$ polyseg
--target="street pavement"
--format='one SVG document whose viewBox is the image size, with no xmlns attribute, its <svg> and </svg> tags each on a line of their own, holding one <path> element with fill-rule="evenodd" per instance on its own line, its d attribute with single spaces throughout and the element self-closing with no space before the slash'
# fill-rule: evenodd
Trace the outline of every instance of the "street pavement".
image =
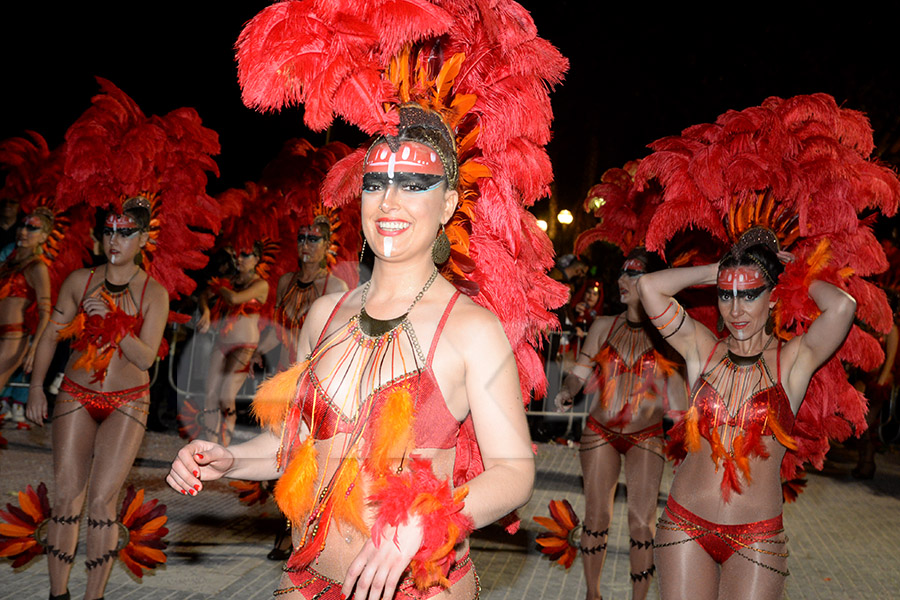
<svg viewBox="0 0 900 600">
<path fill-rule="evenodd" d="M 228 483 L 212 482 L 198 497 L 186 497 L 169 490 L 163 478 L 182 441 L 172 433 L 148 432 L 128 482 L 168 506 L 168 563 L 138 580 L 120 563 L 115 567 L 105 594 L 108 599 L 270 599 L 279 579 L 281 564 L 265 559 L 280 523 L 272 499 L 262 506 L 245 507 Z M 789 538 L 789 571 L 785 599 L 847 600 L 900 597 L 900 454 L 891 449 L 877 456 L 878 470 L 873 480 L 862 482 L 850 478 L 850 453 L 838 453 L 822 473 L 810 473 L 807 488 L 796 503 L 785 505 L 785 524 Z M 580 515 L 584 510 L 577 447 L 560 444 L 538 444 L 538 476 L 533 498 L 520 512 L 523 528 L 512 537 L 495 526 L 476 533 L 471 542 L 484 600 L 582 599 L 586 590 L 579 557 L 570 571 L 548 561 L 539 553 L 534 540 L 542 528 L 530 519 L 536 515 L 549 515 L 548 504 L 551 499 L 568 499 Z M 8 441 L 8 448 L 0 450 L 0 505 L 17 502 L 15 492 L 46 481 L 53 501 L 51 460 L 48 429 L 17 430 L 7 421 L 0 432 Z M 630 598 L 627 521 L 624 476 L 617 491 L 614 520 L 609 537 L 609 551 L 601 589 L 605 599 Z M 0 566 L 0 598 L 45 599 L 50 590 L 43 556 L 14 571 L 8 561 Z M 85 582 L 83 532 L 69 586 L 74 598 L 82 598 Z M 662 509 L 671 479 L 671 467 L 667 467 L 658 501 Z M 659 597 L 654 581 L 649 598 Z M 242 429 L 237 437 L 252 435 L 252 431 Z"/>
</svg>

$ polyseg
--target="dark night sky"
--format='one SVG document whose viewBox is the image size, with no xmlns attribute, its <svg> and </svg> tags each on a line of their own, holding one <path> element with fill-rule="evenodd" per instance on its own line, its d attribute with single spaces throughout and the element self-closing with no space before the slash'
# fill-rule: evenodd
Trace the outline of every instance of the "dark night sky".
<svg viewBox="0 0 900 600">
<path fill-rule="evenodd" d="M 565 84 L 552 95 L 557 118 L 550 150 L 554 163 L 559 205 L 575 207 L 604 170 L 646 154 L 645 144 L 695 123 L 710 121 L 727 109 L 758 105 L 765 97 L 827 91 L 843 105 L 869 113 L 881 151 L 900 138 L 897 109 L 900 96 L 895 35 L 885 14 L 853 15 L 846 6 L 839 11 L 824 12 L 822 4 L 794 3 L 792 7 L 737 4 L 710 12 L 695 8 L 661 11 L 646 3 L 585 9 L 583 0 L 533 0 L 522 3 L 531 10 L 541 35 L 557 45 L 572 62 Z M 240 104 L 232 46 L 243 24 L 269 2 L 161 1 L 149 3 L 30 3 L 4 8 L 0 50 L 3 58 L 2 139 L 34 128 L 53 145 L 60 143 L 65 129 L 87 106 L 97 87 L 92 76 L 105 76 L 134 98 L 147 114 L 164 113 L 183 105 L 196 107 L 207 126 L 219 132 L 223 151 L 218 160 L 223 176 L 209 185 L 212 193 L 255 177 L 288 137 L 305 136 L 318 146 L 325 138 L 303 128 L 300 108 L 273 115 L 259 115 Z M 354 129 L 340 125 L 331 136 L 353 145 L 363 140 Z"/>
</svg>

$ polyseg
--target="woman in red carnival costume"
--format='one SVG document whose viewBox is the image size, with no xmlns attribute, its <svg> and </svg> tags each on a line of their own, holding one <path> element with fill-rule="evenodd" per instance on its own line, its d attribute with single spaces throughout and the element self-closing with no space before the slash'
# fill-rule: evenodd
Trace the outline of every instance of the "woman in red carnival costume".
<svg viewBox="0 0 900 600">
<path fill-rule="evenodd" d="M 603 292 L 601 282 L 595 279 L 584 281 L 583 287 L 573 296 L 571 303 L 574 318 L 573 322 L 576 329 L 576 336 L 583 340 L 595 319 L 601 316 L 603 307 Z"/>
<path fill-rule="evenodd" d="M 96 268 L 76 270 L 63 281 L 51 320 L 36 353 L 27 409 L 27 418 L 41 425 L 48 414 L 43 384 L 59 339 L 70 339 L 71 351 L 54 409 L 51 429 L 55 487 L 54 504 L 46 538 L 52 598 L 69 598 L 68 579 L 74 559 L 82 510 L 87 503 L 87 599 L 101 598 L 120 544 L 115 505 L 143 438 L 149 403 L 149 369 L 165 348 L 162 335 L 169 315 L 169 296 L 192 289 L 183 269 L 202 267 L 203 250 L 211 245 L 213 236 L 190 232 L 188 225 L 217 229 L 214 217 L 193 217 L 200 208 L 218 212 L 215 203 L 205 194 L 206 172 L 215 166 L 209 156 L 219 150 L 214 132 L 204 128 L 193 109 L 180 109 L 164 117 L 145 117 L 130 98 L 109 82 L 98 78 L 102 92 L 91 100 L 93 105 L 67 130 L 65 147 L 66 163 L 56 197 L 110 209 L 103 223 L 102 248 L 108 262 Z"/>
<path fill-rule="evenodd" d="M 683 379 L 675 365 L 662 354 L 673 352 L 651 325 L 641 306 L 636 287 L 639 280 L 661 261 L 636 244 L 641 242 L 659 193 L 639 193 L 634 190 L 632 177 L 636 163 L 630 163 L 623 169 L 611 169 L 604 174 L 603 182 L 590 190 L 586 207 L 592 197 L 601 194 L 607 201 L 595 214 L 601 223 L 578 237 L 575 250 L 580 253 L 592 242 L 602 240 L 615 244 L 627 253 L 618 282 L 620 298 L 626 309 L 621 315 L 599 317 L 590 328 L 574 367 L 566 377 L 555 402 L 558 410 L 569 410 L 578 390 L 599 391 L 599 397 L 591 409 L 579 449 L 585 491 L 585 519 L 580 545 L 589 600 L 601 599 L 600 583 L 618 478 L 624 460 L 628 500 L 632 597 L 639 600 L 646 597 L 655 571 L 652 546 L 655 529 L 657 500 L 665 459 L 662 419 L 668 407 L 683 408 L 685 397 Z"/>
<path fill-rule="evenodd" d="M 535 469 L 521 398 L 540 380 L 540 362 L 532 344 L 539 329 L 553 323 L 546 308 L 564 302 L 564 290 L 540 272 L 551 265 L 549 243 L 523 206 L 547 191 L 549 169 L 533 171 L 531 178 L 517 179 L 524 164 L 548 166 L 543 146 L 549 138 L 548 85 L 559 81 L 566 61 L 537 34 L 527 13 L 514 2 L 499 2 L 484 10 L 477 2 L 414 5 L 397 15 L 393 2 L 342 3 L 284 2 L 271 6 L 249 23 L 239 41 L 239 68 L 247 103 L 262 107 L 281 106 L 284 94 L 304 90 L 305 121 L 314 128 L 326 128 L 335 112 L 378 137 L 330 170 L 322 192 L 329 203 L 342 205 L 361 195 L 362 230 L 375 256 L 371 280 L 359 289 L 318 299 L 308 313 L 299 344 L 307 360 L 273 379 L 258 394 L 253 407 L 267 432 L 249 442 L 226 449 L 197 440 L 180 450 L 167 479 L 175 489 L 197 493 L 205 482 L 222 476 L 263 479 L 281 476 L 274 495 L 293 525 L 294 550 L 276 594 L 294 598 L 478 597 L 478 583 L 468 555 L 468 531 L 492 522 L 528 501 Z M 288 68 L 267 49 L 290 22 Z M 385 102 L 366 103 L 356 92 L 378 85 Z M 509 86 L 517 102 L 491 104 L 492 94 Z M 327 55 L 303 51 L 326 41 L 333 51 Z M 487 308 L 505 308 L 509 329 Z M 334 84 L 325 89 L 310 82 L 325 74 Z M 510 239 L 487 233 L 502 226 Z"/>
<path fill-rule="evenodd" d="M 237 213 L 229 217 L 223 225 L 220 243 L 232 260 L 233 271 L 229 277 L 215 277 L 209 281 L 199 300 L 200 315 L 196 329 L 201 333 L 213 330 L 216 336 L 207 372 L 207 386 L 203 414 L 204 437 L 227 446 L 231 441 L 236 421 L 236 396 L 251 370 L 253 357 L 260 339 L 260 331 L 270 314 L 274 290 L 270 290 L 269 280 L 277 277 L 271 270 L 279 265 L 275 260 L 278 250 L 278 223 L 283 213 L 273 195 L 261 186 L 248 182 L 243 189 L 230 189 L 219 197 L 223 204 L 238 207 Z"/>
<path fill-rule="evenodd" d="M 10 378 L 20 366 L 27 373 L 31 372 L 38 340 L 49 322 L 52 302 L 62 278 L 87 259 L 88 221 L 80 218 L 75 231 L 70 231 L 68 215 L 57 214 L 55 207 L 55 189 L 62 167 L 62 151 L 51 152 L 43 138 L 38 133 L 28 132 L 32 139 L 12 138 L 0 143 L 0 161 L 8 172 L 0 198 L 15 199 L 24 214 L 16 227 L 16 248 L 0 268 L 0 389 L 5 388 Z M 24 413 L 19 405 L 19 411 L 13 410 L 14 419 L 24 421 Z"/>
<path fill-rule="evenodd" d="M 838 107 L 830 96 L 821 94 L 785 99 L 769 98 L 762 106 L 722 115 L 715 124 L 690 127 L 679 137 L 661 139 L 651 146 L 656 152 L 641 162 L 637 180 L 657 179 L 664 187 L 664 201 L 649 224 L 648 246 L 662 251 L 666 240 L 688 224 L 705 229 L 717 239 L 733 243 L 720 263 L 662 271 L 642 277 L 637 284 L 641 300 L 653 323 L 685 360 L 692 403 L 672 431 L 675 452 L 680 461 L 654 543 L 662 598 L 781 598 L 788 569 L 786 539 L 782 522 L 782 478 L 791 479 L 804 458 L 819 465 L 828 446 L 826 436 L 847 437 L 849 422 L 862 431 L 864 399 L 848 385 L 838 360 L 869 364 L 879 359 L 877 343 L 853 324 L 854 313 L 880 330 L 885 327 L 884 296 L 860 277 L 885 266 L 884 254 L 859 212 L 873 208 L 894 214 L 900 193 L 895 173 L 867 159 L 872 150 L 871 130 L 862 114 Z M 716 285 L 721 326 L 728 334 L 721 340 L 687 314 L 673 295 L 690 286 Z"/>
</svg>

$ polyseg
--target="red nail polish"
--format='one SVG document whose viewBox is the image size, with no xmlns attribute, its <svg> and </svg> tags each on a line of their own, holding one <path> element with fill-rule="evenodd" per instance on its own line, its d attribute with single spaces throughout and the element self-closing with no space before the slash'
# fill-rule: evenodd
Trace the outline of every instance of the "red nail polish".
<svg viewBox="0 0 900 600">
<path fill-rule="evenodd" d="M 198 459 L 203 459 L 203 455 L 202 454 L 198 454 L 196 455 Z"/>
<path fill-rule="evenodd" d="M 191 490 L 190 493 L 193 497 L 194 496 L 196 495 L 196 491 L 195 490 Z"/>
<path fill-rule="evenodd" d="M 183 495 L 186 495 L 187 492 L 183 489 L 181 490 L 180 490 Z"/>
<path fill-rule="evenodd" d="M 199 472 L 195 470 L 191 473 L 196 477 L 199 477 Z"/>
<path fill-rule="evenodd" d="M 199 491 L 200 489 L 200 485 L 198 484 L 196 484 L 193 486 L 195 490 Z"/>
</svg>

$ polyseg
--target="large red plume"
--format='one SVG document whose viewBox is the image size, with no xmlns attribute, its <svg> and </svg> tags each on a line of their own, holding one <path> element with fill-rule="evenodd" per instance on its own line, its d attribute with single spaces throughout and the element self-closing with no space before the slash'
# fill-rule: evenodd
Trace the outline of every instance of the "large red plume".
<svg viewBox="0 0 900 600">
<path fill-rule="evenodd" d="M 221 220 L 219 203 L 206 193 L 207 173 L 219 174 L 212 156 L 220 151 L 216 132 L 203 126 L 197 112 L 191 108 L 179 108 L 164 116 L 145 116 L 133 100 L 109 81 L 97 77 L 102 92 L 92 98 L 92 105 L 66 132 L 64 172 L 56 193 L 64 208 L 79 204 L 120 212 L 124 200 L 141 195 L 151 201 L 151 238 L 144 250 L 144 269 L 167 289 L 171 298 L 192 292 L 196 284 L 184 271 L 201 269 L 208 260 L 204 251 L 212 247 Z"/>
<path fill-rule="evenodd" d="M 893 171 L 870 156 L 874 147 L 871 127 L 863 113 L 838 107 L 834 99 L 825 93 L 786 98 L 768 98 L 761 106 L 724 113 L 712 124 L 697 125 L 684 130 L 680 136 L 666 137 L 649 145 L 655 151 L 643 160 L 635 176 L 640 187 L 656 181 L 664 187 L 663 201 L 650 223 L 647 235 L 648 249 L 668 253 L 667 244 L 677 233 L 696 228 L 707 231 L 723 253 L 749 228 L 760 225 L 774 231 L 782 246 L 799 259 L 789 264 L 774 292 L 776 331 L 784 338 L 804 332 L 817 313 L 805 290 L 812 278 L 824 279 L 846 290 L 857 300 L 857 315 L 877 331 L 887 331 L 891 325 L 883 293 L 859 278 L 886 269 L 886 256 L 871 231 L 872 218 L 861 218 L 876 213 L 893 216 L 900 202 L 900 182 Z M 828 446 L 827 438 L 841 439 L 865 429 L 864 398 L 850 386 L 838 360 L 862 367 L 878 360 L 880 350 L 871 335 L 855 327 L 835 357 L 820 369 L 812 379 L 793 432 L 800 449 L 788 453 L 782 465 L 782 478 L 793 480 L 801 463 L 808 460 L 819 468 Z"/>
</svg>

